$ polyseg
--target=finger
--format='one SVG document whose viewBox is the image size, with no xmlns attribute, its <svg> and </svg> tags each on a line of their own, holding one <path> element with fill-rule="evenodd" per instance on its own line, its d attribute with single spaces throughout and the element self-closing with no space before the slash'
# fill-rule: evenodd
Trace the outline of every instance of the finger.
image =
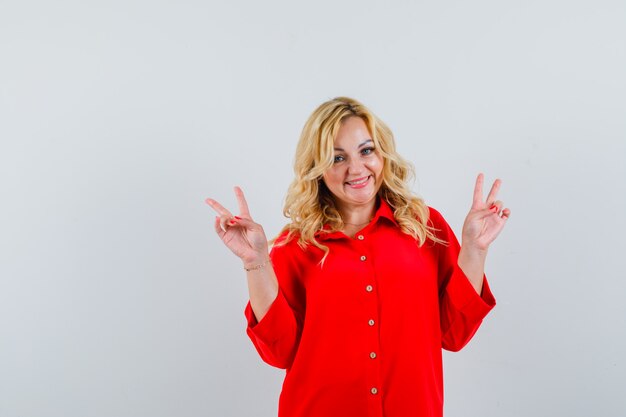
<svg viewBox="0 0 626 417">
<path fill-rule="evenodd" d="M 494 202 L 489 208 L 492 212 L 497 213 L 501 210 L 503 206 L 503 202 L 500 200 L 498 200 Z"/>
<path fill-rule="evenodd" d="M 204 201 L 210 206 L 221 216 L 228 215 L 226 216 L 232 217 L 232 215 L 229 210 L 228 210 L 221 205 L 221 204 L 214 200 L 210 198 L 208 198 Z"/>
<path fill-rule="evenodd" d="M 227 228 L 233 225 L 233 218 L 232 216 L 222 215 L 220 218 L 219 224 L 221 229 L 225 232 L 227 231 Z"/>
<path fill-rule="evenodd" d="M 495 214 L 496 215 L 500 216 L 499 212 L 503 204 L 502 201 L 498 200 L 488 208 L 482 209 L 475 212 L 476 219 L 483 219 L 490 216 Z"/>
<path fill-rule="evenodd" d="M 488 205 L 492 205 L 495 200 L 501 184 L 501 180 L 500 179 L 496 179 L 493 184 L 489 193 L 486 201 Z"/>
<path fill-rule="evenodd" d="M 234 216 L 233 218 L 233 222 L 232 226 L 240 226 L 250 230 L 256 229 L 257 225 L 255 222 L 250 219 L 245 218 L 238 216 Z"/>
<path fill-rule="evenodd" d="M 479 208 L 482 203 L 482 201 L 483 189 L 482 191 L 484 176 L 482 173 L 479 173 L 476 180 L 473 196 L 473 201 L 472 208 Z"/>
<path fill-rule="evenodd" d="M 225 235 L 225 231 L 221 226 L 221 220 L 220 216 L 216 216 L 215 218 L 214 227 L 216 232 L 220 238 L 223 238 L 224 233 Z"/>
<path fill-rule="evenodd" d="M 240 212 L 240 214 L 246 217 L 247 218 L 251 218 L 249 211 L 248 205 L 244 195 L 243 192 L 240 187 L 236 186 L 234 188 Z"/>
<path fill-rule="evenodd" d="M 502 213 L 501 217 L 504 219 L 508 219 L 509 218 L 511 213 L 510 209 L 506 208 L 503 211 L 502 209 Z"/>
<path fill-rule="evenodd" d="M 474 213 L 472 218 L 477 220 L 481 220 L 493 215 L 497 213 L 492 209 L 484 209 L 477 211 Z"/>
</svg>

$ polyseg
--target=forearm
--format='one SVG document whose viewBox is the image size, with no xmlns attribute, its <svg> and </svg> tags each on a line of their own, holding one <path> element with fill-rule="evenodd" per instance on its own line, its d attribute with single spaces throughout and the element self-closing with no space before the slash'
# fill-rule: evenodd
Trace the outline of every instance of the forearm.
<svg viewBox="0 0 626 417">
<path fill-rule="evenodd" d="M 279 285 L 274 270 L 270 261 L 266 259 L 265 261 L 259 262 L 253 265 L 260 265 L 266 262 L 264 265 L 257 269 L 253 269 L 246 272 L 251 307 L 256 317 L 257 321 L 261 321 L 278 295 Z"/>
<path fill-rule="evenodd" d="M 458 260 L 458 265 L 465 274 L 478 294 L 482 294 L 485 261 L 487 253 L 487 250 L 469 249 L 464 246 L 462 246 L 459 253 Z"/>
</svg>

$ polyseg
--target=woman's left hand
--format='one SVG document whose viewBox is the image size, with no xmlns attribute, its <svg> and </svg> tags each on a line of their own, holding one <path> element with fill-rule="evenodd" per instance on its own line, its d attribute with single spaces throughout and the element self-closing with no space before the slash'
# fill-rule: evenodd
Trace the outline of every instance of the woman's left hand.
<svg viewBox="0 0 626 417">
<path fill-rule="evenodd" d="M 497 179 L 494 181 L 486 201 L 483 201 L 483 186 L 484 176 L 482 173 L 477 176 L 474 192 L 472 206 L 464 222 L 462 233 L 462 245 L 464 249 L 476 250 L 482 252 L 486 252 L 489 246 L 496 238 L 504 227 L 511 213 L 508 208 L 503 208 L 503 201 L 495 200 L 501 184 L 501 180 Z"/>
</svg>

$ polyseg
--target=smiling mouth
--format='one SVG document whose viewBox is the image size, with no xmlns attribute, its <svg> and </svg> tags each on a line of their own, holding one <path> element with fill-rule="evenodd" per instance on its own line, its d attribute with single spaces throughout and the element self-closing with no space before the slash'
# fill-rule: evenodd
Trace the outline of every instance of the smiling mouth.
<svg viewBox="0 0 626 417">
<path fill-rule="evenodd" d="M 367 177 L 360 178 L 355 180 L 344 183 L 350 186 L 355 188 L 359 188 L 367 184 L 371 176 L 367 176 Z"/>
</svg>

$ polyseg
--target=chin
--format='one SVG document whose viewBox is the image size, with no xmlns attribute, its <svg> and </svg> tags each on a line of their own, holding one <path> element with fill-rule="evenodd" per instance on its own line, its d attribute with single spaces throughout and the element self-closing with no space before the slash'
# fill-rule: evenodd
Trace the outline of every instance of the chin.
<svg viewBox="0 0 626 417">
<path fill-rule="evenodd" d="M 351 198 L 347 196 L 346 200 L 352 203 L 353 204 L 357 204 L 361 205 L 363 204 L 367 204 L 373 201 L 375 201 L 377 194 L 374 192 L 369 195 L 360 197 L 353 197 Z"/>
</svg>

